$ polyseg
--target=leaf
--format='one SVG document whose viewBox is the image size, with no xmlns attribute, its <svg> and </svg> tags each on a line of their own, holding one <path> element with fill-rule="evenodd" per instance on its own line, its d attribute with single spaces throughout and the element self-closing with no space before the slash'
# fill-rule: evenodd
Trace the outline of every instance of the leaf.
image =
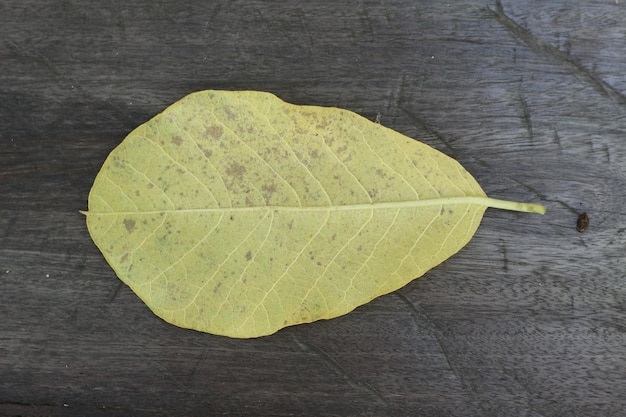
<svg viewBox="0 0 626 417">
<path fill-rule="evenodd" d="M 203 91 L 187 96 L 135 130 L 108 156 L 91 189 L 86 220 L 92 238 L 118 276 L 160 317 L 178 326 L 234 337 L 255 337 L 271 334 L 286 326 L 340 316 L 379 296 L 398 289 L 458 252 L 474 235 L 486 207 L 543 213 L 543 206 L 490 199 L 459 163 L 426 145 L 343 109 L 291 105 L 266 92 Z"/>
</svg>

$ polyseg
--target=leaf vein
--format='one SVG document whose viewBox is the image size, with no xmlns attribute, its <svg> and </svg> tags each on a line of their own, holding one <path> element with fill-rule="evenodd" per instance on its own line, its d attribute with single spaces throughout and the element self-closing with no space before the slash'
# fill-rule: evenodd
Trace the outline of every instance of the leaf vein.
<svg viewBox="0 0 626 417">
<path fill-rule="evenodd" d="M 272 173 L 286 184 L 288 188 L 290 188 L 293 193 L 298 201 L 300 206 L 303 205 L 297 192 L 293 187 L 293 185 L 277 172 L 271 164 L 258 154 L 259 153 L 237 134 L 235 130 L 226 125 L 223 121 L 221 121 L 214 116 L 216 122 L 223 126 L 223 128 L 227 130 L 250 152 L 260 161 L 267 167 L 269 168 Z"/>
<path fill-rule="evenodd" d="M 208 187 L 191 171 L 183 164 L 177 161 L 164 147 L 157 142 L 150 139 L 146 136 L 143 136 L 146 140 L 157 146 L 166 157 L 180 168 L 189 174 L 193 179 L 204 187 L 209 194 L 210 197 L 214 200 L 217 205 L 218 201 Z M 169 197 L 167 197 L 167 193 L 163 190 L 162 190 L 170 202 L 175 208 L 176 206 Z M 146 178 L 150 178 L 146 176 Z"/>
<path fill-rule="evenodd" d="M 384 158 L 376 151 L 372 148 L 370 144 L 362 130 L 356 126 L 352 127 L 359 132 L 362 138 L 362 140 L 366 145 L 372 154 L 376 156 L 385 167 L 396 174 L 408 187 L 412 190 L 416 197 L 416 199 L 419 199 L 419 193 L 415 189 L 405 178 L 400 172 L 396 170 L 386 162 Z M 397 145 L 394 139 L 391 142 Z"/>
<path fill-rule="evenodd" d="M 292 156 L 304 169 L 309 175 L 312 178 L 319 184 L 320 188 L 323 192 L 329 204 L 333 202 L 332 201 L 321 181 L 313 174 L 304 162 L 299 158 L 297 156 L 292 147 L 286 139 L 278 132 L 265 113 L 263 113 L 258 109 L 254 106 L 252 106 L 257 112 L 263 116 L 267 124 L 282 141 L 289 150 Z"/>
</svg>

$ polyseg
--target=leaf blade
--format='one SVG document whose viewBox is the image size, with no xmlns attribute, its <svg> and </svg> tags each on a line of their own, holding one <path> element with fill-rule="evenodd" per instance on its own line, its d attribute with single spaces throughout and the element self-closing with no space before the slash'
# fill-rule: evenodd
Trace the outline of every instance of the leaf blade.
<svg viewBox="0 0 626 417">
<path fill-rule="evenodd" d="M 456 161 L 431 148 L 345 110 L 287 104 L 269 93 L 208 91 L 189 95 L 134 131 L 109 155 L 90 192 L 87 224 L 93 239 L 117 274 L 159 316 L 176 325 L 233 337 L 255 337 L 273 333 L 285 326 L 339 316 L 376 297 L 398 289 L 459 251 L 474 235 L 487 206 L 540 212 L 539 206 L 488 199 L 474 178 Z"/>
</svg>

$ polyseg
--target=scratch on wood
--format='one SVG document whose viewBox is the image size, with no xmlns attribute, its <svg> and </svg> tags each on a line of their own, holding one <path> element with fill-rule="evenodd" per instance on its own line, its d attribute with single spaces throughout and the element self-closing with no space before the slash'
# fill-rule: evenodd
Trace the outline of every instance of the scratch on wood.
<svg viewBox="0 0 626 417">
<path fill-rule="evenodd" d="M 402 301 L 406 304 L 410 312 L 413 319 L 416 323 L 421 322 L 420 317 L 426 317 L 431 327 L 436 327 L 432 320 L 426 311 L 419 307 L 398 290 L 394 294 Z M 433 332 L 433 329 L 429 329 L 429 333 L 435 338 L 444 357 L 450 370 L 462 381 L 462 378 L 458 375 L 457 370 L 453 366 L 446 349 L 440 338 L 439 334 L 439 330 Z"/>
<path fill-rule="evenodd" d="M 607 165 L 612 165 L 611 150 L 609 146 L 605 144 L 604 147 L 603 147 Z"/>
<path fill-rule="evenodd" d="M 40 64 L 44 67 L 59 79 L 65 79 L 64 74 L 59 71 L 51 62 L 46 56 L 40 53 L 31 50 L 27 51 L 18 43 L 13 40 L 10 37 L 7 41 L 7 45 L 17 54 L 21 57 L 27 58 L 33 62 Z"/>
<path fill-rule="evenodd" d="M 557 149 L 561 152 L 563 152 L 562 144 L 560 139 L 560 135 L 558 134 L 558 130 L 555 128 L 554 130 L 553 141 L 557 147 Z"/>
<path fill-rule="evenodd" d="M 390 13 L 389 9 L 385 7 L 384 12 L 385 18 L 388 28 L 392 28 L 393 26 L 392 20 L 393 20 L 390 14 Z"/>
<path fill-rule="evenodd" d="M 519 400 L 524 402 L 529 411 L 532 411 L 532 415 L 539 417 L 544 417 L 546 416 L 545 412 L 548 411 L 544 405 L 541 410 L 540 410 L 532 406 L 530 401 L 533 397 L 534 391 L 530 385 L 519 377 L 515 369 L 505 369 L 507 368 L 501 370 L 502 374 L 508 377 L 510 380 L 515 382 L 520 388 L 520 389 L 516 391 L 516 398 L 519 398 Z M 550 409 L 551 412 L 550 415 L 557 414 L 555 409 Z"/>
<path fill-rule="evenodd" d="M 360 10 L 361 14 L 369 33 L 373 34 L 374 32 L 373 26 L 372 23 L 371 18 L 367 9 L 363 3 L 361 1 L 360 6 Z"/>
<path fill-rule="evenodd" d="M 306 52 L 310 55 L 315 48 L 315 42 L 316 38 L 313 34 L 310 29 L 309 20 L 310 20 L 305 13 L 301 10 L 299 10 L 298 17 L 301 27 L 307 41 L 309 48 L 310 49 Z"/>
<path fill-rule="evenodd" d="M 404 99 L 406 79 L 406 74 L 403 73 L 399 78 L 395 88 L 393 88 L 391 95 L 387 102 L 386 112 L 389 113 L 391 107 L 400 107 L 402 102 L 404 102 L 403 97 Z"/>
<path fill-rule="evenodd" d="M 419 305 L 413 302 L 409 299 L 400 291 L 393 292 L 400 300 L 406 304 L 415 323 L 422 323 L 421 317 L 425 317 L 430 327 L 429 332 L 431 336 L 435 339 L 444 357 L 449 368 L 459 381 L 461 385 L 469 394 L 473 399 L 476 405 L 483 408 L 476 389 L 470 382 L 466 380 L 463 376 L 453 365 L 449 355 L 442 340 L 441 331 L 434 322 L 426 310 L 422 309 Z"/>
<path fill-rule="evenodd" d="M 329 354 L 322 349 L 310 343 L 301 341 L 294 335 L 291 337 L 302 350 L 308 353 L 313 354 L 322 360 L 328 367 L 334 371 L 350 384 L 351 387 L 355 389 L 367 392 L 374 397 L 380 402 L 389 407 L 389 404 L 381 394 L 370 385 L 368 383 L 357 380 L 349 373 Z"/>
<path fill-rule="evenodd" d="M 503 271 L 507 272 L 508 270 L 508 258 L 507 253 L 506 244 L 504 241 L 502 244 L 503 266 Z"/>
<path fill-rule="evenodd" d="M 533 133 L 533 127 L 532 123 L 530 110 L 526 100 L 522 93 L 519 91 L 519 98 L 521 103 L 522 109 L 522 117 L 526 126 L 529 137 L 532 143 L 534 138 Z"/>
<path fill-rule="evenodd" d="M 117 280 L 119 281 L 118 282 L 116 286 L 111 290 L 108 297 L 107 298 L 107 303 L 111 303 L 117 296 L 121 289 L 123 285 L 122 281 Z"/>
<path fill-rule="evenodd" d="M 618 90 L 603 80 L 566 53 L 561 51 L 548 43 L 535 37 L 531 32 L 524 28 L 515 21 L 506 15 L 500 0 L 496 0 L 496 9 L 487 8 L 495 19 L 498 22 L 511 32 L 514 36 L 523 42 L 535 52 L 543 55 L 555 60 L 562 65 L 573 71 L 577 75 L 586 80 L 601 94 L 612 99 L 619 104 L 626 104 L 626 97 Z"/>
<path fill-rule="evenodd" d="M 545 195 L 535 188 L 531 186 L 530 186 L 523 182 L 511 177 L 507 176 L 504 176 L 508 179 L 514 182 L 527 190 L 531 192 L 543 200 L 548 200 Z"/>
<path fill-rule="evenodd" d="M 418 116 L 401 105 L 400 108 L 409 118 L 412 124 L 419 129 L 425 131 L 429 134 L 433 136 L 442 142 L 448 150 L 449 155 L 453 157 L 457 154 L 455 148 L 451 145 L 449 140 L 441 133 L 437 130 L 433 128 L 422 119 Z"/>
<path fill-rule="evenodd" d="M 19 56 L 26 58 L 40 64 L 56 77 L 57 81 L 69 84 L 78 91 L 84 94 L 85 97 L 92 97 L 92 94 L 82 87 L 81 84 L 68 74 L 60 70 L 54 65 L 52 61 L 42 54 L 37 52 L 24 50 L 21 45 L 9 38 L 7 43 L 13 50 Z M 125 112 L 121 110 L 117 104 L 112 102 L 109 99 L 104 101 L 116 112 L 114 112 L 119 120 L 136 124 L 136 121 Z M 62 104 L 57 98 L 52 98 L 60 105 Z"/>
<path fill-rule="evenodd" d="M 189 377 L 190 381 L 195 375 L 201 367 L 202 365 L 206 360 L 208 356 L 208 349 L 209 348 L 205 347 L 202 352 L 199 358 L 196 362 Z"/>
</svg>

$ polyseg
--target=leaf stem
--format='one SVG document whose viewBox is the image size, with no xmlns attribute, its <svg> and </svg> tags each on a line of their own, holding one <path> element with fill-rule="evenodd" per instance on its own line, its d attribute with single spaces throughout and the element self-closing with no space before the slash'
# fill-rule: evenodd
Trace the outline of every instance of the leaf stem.
<svg viewBox="0 0 626 417">
<path fill-rule="evenodd" d="M 532 213 L 545 214 L 546 210 L 544 206 L 537 204 L 518 202 L 516 202 L 485 197 L 481 199 L 484 200 L 484 204 L 492 208 L 502 209 L 521 212 L 527 212 Z"/>
</svg>

